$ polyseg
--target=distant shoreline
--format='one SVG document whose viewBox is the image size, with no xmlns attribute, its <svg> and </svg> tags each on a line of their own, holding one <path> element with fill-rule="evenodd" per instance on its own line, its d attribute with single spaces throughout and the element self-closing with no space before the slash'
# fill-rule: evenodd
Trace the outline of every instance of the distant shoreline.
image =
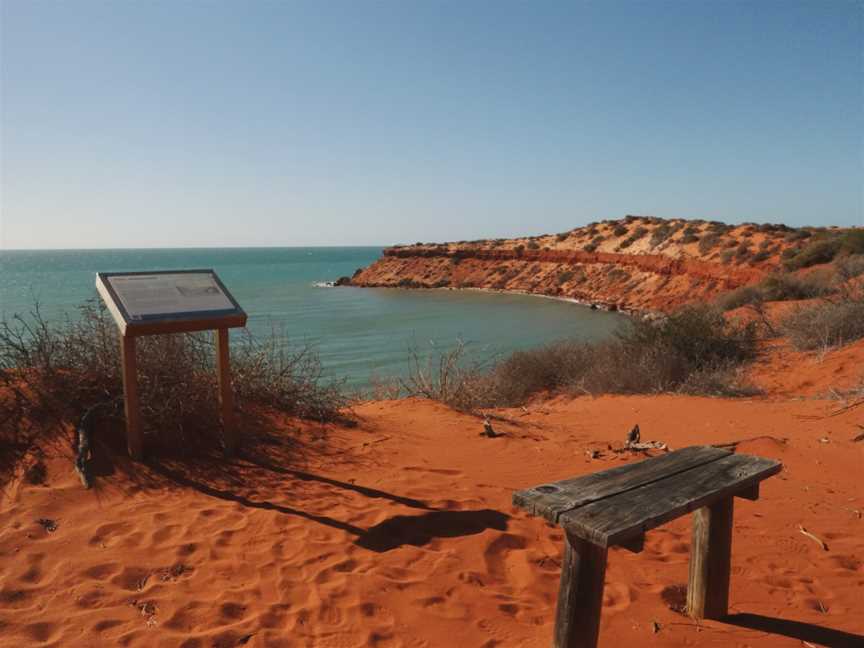
<svg viewBox="0 0 864 648">
<path fill-rule="evenodd" d="M 316 282 L 312 285 L 319 287 L 326 287 L 381 288 L 391 290 L 444 291 L 454 291 L 467 292 L 471 291 L 492 294 L 508 294 L 543 298 L 561 302 L 571 303 L 591 309 L 607 312 L 616 312 L 626 316 L 635 317 L 642 317 L 656 315 L 654 311 L 643 311 L 618 307 L 611 307 L 606 304 L 570 297 L 565 297 L 514 289 L 510 290 L 479 287 L 427 287 L 378 286 L 364 285 L 360 286 L 349 284 L 341 285 L 332 280 L 328 282 Z"/>
</svg>

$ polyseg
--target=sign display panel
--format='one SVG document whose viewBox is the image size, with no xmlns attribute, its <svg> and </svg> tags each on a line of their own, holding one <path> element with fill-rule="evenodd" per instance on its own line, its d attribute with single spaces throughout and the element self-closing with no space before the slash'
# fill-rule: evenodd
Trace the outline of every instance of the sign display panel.
<svg viewBox="0 0 864 648">
<path fill-rule="evenodd" d="M 109 276 L 107 281 L 117 295 L 126 312 L 132 321 L 161 316 L 214 311 L 234 310 L 235 306 L 222 290 L 211 273 L 176 273 Z"/>
<path fill-rule="evenodd" d="M 124 334 L 128 332 L 143 334 L 151 333 L 241 326 L 245 325 L 246 315 L 216 275 L 212 270 L 184 270 L 178 271 L 113 273 L 97 273 L 96 286 Z"/>
</svg>

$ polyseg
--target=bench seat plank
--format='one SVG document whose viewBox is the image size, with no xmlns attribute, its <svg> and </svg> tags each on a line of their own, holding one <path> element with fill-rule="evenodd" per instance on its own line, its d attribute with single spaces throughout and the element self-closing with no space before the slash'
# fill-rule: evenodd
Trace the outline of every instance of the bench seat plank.
<svg viewBox="0 0 864 648">
<path fill-rule="evenodd" d="M 603 547 L 612 546 L 678 517 L 688 512 L 740 493 L 747 494 L 752 493 L 752 487 L 768 477 L 779 472 L 782 466 L 778 461 L 753 456 L 729 455 L 708 463 L 603 499 L 563 513 L 559 516 L 558 523 L 571 534 Z M 650 465 L 659 459 L 643 462 Z"/>
<path fill-rule="evenodd" d="M 513 493 L 513 504 L 541 517 L 558 524 L 560 515 L 564 512 L 638 488 L 705 464 L 710 463 L 731 455 L 730 451 L 710 446 L 693 446 L 654 458 L 621 466 L 584 476 L 541 485 Z"/>
</svg>

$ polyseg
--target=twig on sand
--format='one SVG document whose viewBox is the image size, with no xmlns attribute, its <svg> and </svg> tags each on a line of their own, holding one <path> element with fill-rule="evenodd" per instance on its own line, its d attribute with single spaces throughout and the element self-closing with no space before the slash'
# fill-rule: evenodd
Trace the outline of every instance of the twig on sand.
<svg viewBox="0 0 864 648">
<path fill-rule="evenodd" d="M 712 447 L 735 450 L 739 444 L 764 439 L 768 439 L 781 444 L 786 444 L 789 439 L 782 437 L 776 437 L 769 435 L 763 435 L 755 437 L 727 442 L 710 444 Z"/>
<path fill-rule="evenodd" d="M 829 549 L 828 545 L 821 539 L 815 535 L 806 530 L 803 526 L 799 524 L 798 526 L 800 533 L 815 541 L 821 546 L 824 551 L 828 551 Z"/>
<path fill-rule="evenodd" d="M 658 441 L 650 441 L 648 442 L 639 442 L 627 443 L 622 451 L 630 450 L 635 451 L 654 449 L 669 451 L 669 449 L 666 443 Z"/>
<path fill-rule="evenodd" d="M 859 406 L 864 405 L 864 398 L 861 398 L 845 406 L 835 410 L 824 416 L 802 415 L 798 418 L 809 420 L 820 420 L 837 416 L 847 412 Z"/>
</svg>

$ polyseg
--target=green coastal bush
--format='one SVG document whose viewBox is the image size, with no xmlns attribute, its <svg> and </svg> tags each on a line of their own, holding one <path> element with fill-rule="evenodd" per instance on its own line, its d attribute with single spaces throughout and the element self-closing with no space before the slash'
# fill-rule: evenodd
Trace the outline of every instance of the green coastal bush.
<svg viewBox="0 0 864 648">
<path fill-rule="evenodd" d="M 650 241 L 651 246 L 655 247 L 665 241 L 674 233 L 675 229 L 669 223 L 663 223 L 656 228 L 652 233 Z"/>
<path fill-rule="evenodd" d="M 685 232 L 681 239 L 681 244 L 688 244 L 698 242 L 700 241 L 700 237 L 695 233 L 689 232 Z"/>
<path fill-rule="evenodd" d="M 785 260 L 784 265 L 788 270 L 795 270 L 829 262 L 840 256 L 864 254 L 864 229 L 854 229 L 837 234 L 831 233 L 821 233 L 814 237 L 812 241 L 796 254 Z"/>
<path fill-rule="evenodd" d="M 465 362 L 464 346 L 422 362 L 415 354 L 405 388 L 409 394 L 439 400 L 459 410 L 474 411 L 482 408 L 516 406 L 523 404 L 534 395 L 547 392 L 586 393 L 648 393 L 671 392 L 729 395 L 753 394 L 753 389 L 740 381 L 738 368 L 756 355 L 756 326 L 727 322 L 720 311 L 706 306 L 684 308 L 661 320 L 634 320 L 611 340 L 594 344 L 571 341 L 562 341 L 531 350 L 517 352 L 489 368 Z"/>
<path fill-rule="evenodd" d="M 631 234 L 619 244 L 619 248 L 624 249 L 630 247 L 633 243 L 642 238 L 648 233 L 648 229 L 643 226 L 638 226 Z"/>
</svg>

